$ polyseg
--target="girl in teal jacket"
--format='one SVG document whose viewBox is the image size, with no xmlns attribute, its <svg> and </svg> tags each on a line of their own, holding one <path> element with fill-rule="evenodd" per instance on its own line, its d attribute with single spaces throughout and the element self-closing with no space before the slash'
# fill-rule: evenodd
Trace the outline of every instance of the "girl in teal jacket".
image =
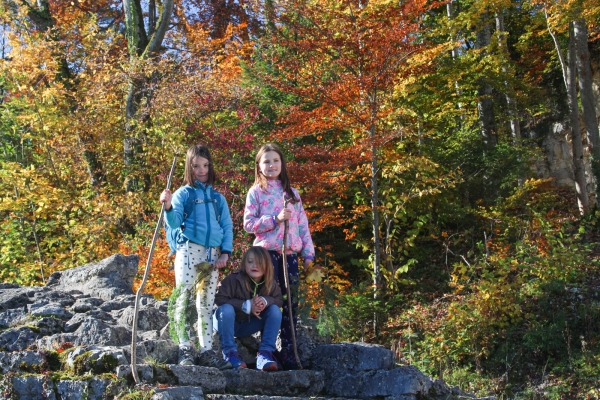
<svg viewBox="0 0 600 400">
<path fill-rule="evenodd" d="M 206 146 L 195 145 L 188 150 L 185 164 L 184 185 L 172 194 L 167 188 L 160 194 L 160 201 L 165 203 L 165 220 L 171 229 L 181 228 L 182 232 L 178 233 L 174 266 L 176 283 L 174 323 L 179 345 L 179 365 L 194 365 L 196 360 L 190 341 L 193 331 L 193 321 L 189 320 L 186 310 L 187 299 L 195 293 L 196 307 L 198 315 L 198 334 L 200 355 L 197 364 L 222 369 L 231 368 L 231 364 L 215 354 L 212 348 L 212 312 L 218 277 L 218 269 L 225 267 L 232 250 L 233 232 L 229 208 L 224 197 L 211 188 L 216 176 L 210 152 Z M 196 288 L 196 279 L 205 272 L 209 274 L 197 292 Z M 203 267 L 210 264 L 209 270 L 203 271 Z"/>
</svg>

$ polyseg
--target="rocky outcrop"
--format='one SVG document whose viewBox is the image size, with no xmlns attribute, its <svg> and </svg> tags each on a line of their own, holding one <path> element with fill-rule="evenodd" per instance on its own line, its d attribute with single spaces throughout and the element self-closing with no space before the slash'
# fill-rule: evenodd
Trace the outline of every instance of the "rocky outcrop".
<svg viewBox="0 0 600 400">
<path fill-rule="evenodd" d="M 358 343 L 329 343 L 325 340 L 316 340 L 310 325 L 299 327 L 298 338 L 304 370 L 272 372 L 268 373 L 252 369 L 222 371 L 212 368 L 176 365 L 178 347 L 167 335 L 167 303 L 143 294 L 140 302 L 136 354 L 138 375 L 144 384 L 134 385 L 131 372 L 130 348 L 135 297 L 131 289 L 138 261 L 137 256 L 116 255 L 100 262 L 53 274 L 46 287 L 23 287 L 0 283 L 0 399 L 95 399 L 118 398 L 141 390 L 148 399 L 212 399 L 216 400 L 288 398 L 421 399 L 474 398 L 455 388 L 450 388 L 441 381 L 433 381 L 413 366 L 399 366 L 394 363 L 393 352 L 381 346 Z M 260 337 L 251 337 L 239 341 L 238 345 L 247 363 L 252 368 Z"/>
<path fill-rule="evenodd" d="M 136 255 L 127 256 L 116 254 L 97 263 L 88 264 L 83 266 L 63 271 L 53 273 L 48 280 L 47 286 L 52 287 L 56 290 L 74 290 L 79 291 L 86 295 L 98 297 L 105 299 L 111 299 L 119 295 L 126 294 L 130 294 L 134 278 L 138 270 L 139 257 Z"/>
</svg>

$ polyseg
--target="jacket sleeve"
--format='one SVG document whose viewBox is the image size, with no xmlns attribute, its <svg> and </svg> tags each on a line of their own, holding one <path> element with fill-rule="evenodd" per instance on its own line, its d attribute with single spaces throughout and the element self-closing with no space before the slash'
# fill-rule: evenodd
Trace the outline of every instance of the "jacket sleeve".
<svg viewBox="0 0 600 400">
<path fill-rule="evenodd" d="M 216 294 L 214 303 L 218 306 L 225 304 L 231 304 L 236 311 L 243 311 L 242 306 L 246 299 L 243 300 L 238 298 L 234 297 L 236 280 L 231 274 L 222 281 Z"/>
<path fill-rule="evenodd" d="M 300 198 L 299 194 L 296 192 L 296 196 L 300 201 L 294 206 L 297 208 L 298 216 L 298 233 L 300 237 L 303 244 L 301 254 L 304 259 L 309 259 L 314 260 L 315 254 L 314 246 L 310 232 L 307 217 Z"/>
<path fill-rule="evenodd" d="M 218 193 L 220 208 L 220 221 L 219 223 L 223 231 L 224 236 L 220 248 L 222 252 L 227 252 L 231 253 L 233 248 L 233 231 L 232 226 L 233 226 L 229 208 L 226 200 L 224 196 Z"/>
<path fill-rule="evenodd" d="M 283 305 L 283 298 L 280 287 L 279 286 L 276 281 L 275 283 L 274 281 L 273 286 L 270 295 L 266 296 L 262 296 L 267 300 L 268 304 L 269 305 L 274 304 L 281 308 Z"/>
<path fill-rule="evenodd" d="M 260 189 L 259 187 L 255 185 L 249 191 L 247 195 L 244 213 L 244 228 L 246 232 L 255 234 L 270 231 L 276 228 L 278 226 L 275 222 L 275 216 L 267 215 L 261 215 L 261 205 L 258 196 Z"/>
<path fill-rule="evenodd" d="M 172 204 L 171 210 L 165 212 L 165 219 L 167 223 L 171 229 L 175 229 L 179 228 L 182 224 L 184 220 L 184 208 L 189 196 L 189 192 L 185 188 L 185 186 L 177 189 L 172 197 L 171 206 Z"/>
</svg>

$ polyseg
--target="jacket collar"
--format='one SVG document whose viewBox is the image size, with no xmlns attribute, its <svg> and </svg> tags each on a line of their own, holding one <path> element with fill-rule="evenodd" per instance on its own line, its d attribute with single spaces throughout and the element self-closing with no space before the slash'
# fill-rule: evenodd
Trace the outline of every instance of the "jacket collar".
<svg viewBox="0 0 600 400">
<path fill-rule="evenodd" d="M 274 188 L 282 188 L 282 184 L 281 180 L 277 179 L 275 180 L 268 180 L 267 182 L 267 186 L 269 189 Z"/>
<path fill-rule="evenodd" d="M 195 180 L 194 182 L 194 186 L 193 187 L 197 188 L 201 188 L 205 190 L 210 188 L 213 187 L 209 184 L 200 182 L 199 180 Z"/>
</svg>

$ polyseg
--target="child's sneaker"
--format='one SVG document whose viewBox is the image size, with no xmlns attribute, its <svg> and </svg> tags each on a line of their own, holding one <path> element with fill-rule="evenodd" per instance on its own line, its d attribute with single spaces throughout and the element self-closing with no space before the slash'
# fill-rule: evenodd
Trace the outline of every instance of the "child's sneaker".
<svg viewBox="0 0 600 400">
<path fill-rule="evenodd" d="M 178 364 L 181 365 L 186 366 L 190 366 L 194 365 L 194 358 L 195 358 L 193 349 L 189 346 L 181 346 L 179 347 L 178 358 Z"/>
<path fill-rule="evenodd" d="M 201 353 L 198 359 L 198 366 L 213 367 L 222 370 L 231 369 L 233 365 L 229 362 L 220 357 L 212 350 L 208 350 L 202 353 Z"/>
<path fill-rule="evenodd" d="M 277 363 L 273 355 L 270 351 L 262 350 L 257 353 L 256 366 L 256 370 L 271 371 L 277 371 L 278 369 Z"/>
<path fill-rule="evenodd" d="M 247 368 L 247 366 L 240 355 L 234 350 L 232 350 L 226 355 L 225 360 L 229 361 L 234 369 L 243 368 Z"/>
</svg>

